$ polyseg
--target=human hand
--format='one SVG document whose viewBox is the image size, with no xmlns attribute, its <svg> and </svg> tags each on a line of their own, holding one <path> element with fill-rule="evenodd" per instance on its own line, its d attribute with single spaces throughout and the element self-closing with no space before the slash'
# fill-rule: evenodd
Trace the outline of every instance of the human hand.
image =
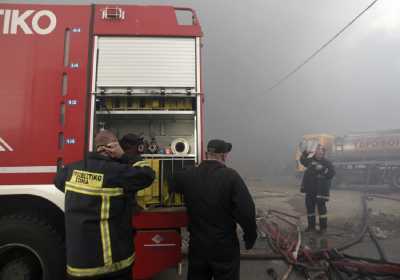
<svg viewBox="0 0 400 280">
<path fill-rule="evenodd" d="M 104 151 L 112 158 L 116 158 L 117 159 L 121 158 L 124 153 L 124 152 L 120 146 L 118 142 L 113 142 L 108 144 L 104 147 Z"/>
</svg>

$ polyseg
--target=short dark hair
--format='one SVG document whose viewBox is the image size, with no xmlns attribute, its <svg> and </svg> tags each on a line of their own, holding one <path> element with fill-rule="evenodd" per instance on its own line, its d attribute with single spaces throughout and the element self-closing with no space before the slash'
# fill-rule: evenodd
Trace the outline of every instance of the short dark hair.
<svg viewBox="0 0 400 280">
<path fill-rule="evenodd" d="M 143 142 L 143 139 L 135 134 L 131 133 L 129 133 L 125 135 L 119 140 L 120 145 L 123 150 L 125 150 L 133 146 L 136 146 Z"/>
<path fill-rule="evenodd" d="M 97 133 L 94 139 L 94 143 L 96 148 L 100 146 L 105 146 L 113 142 L 117 142 L 118 141 L 117 138 L 114 133 L 108 130 L 101 130 L 101 131 Z"/>
</svg>

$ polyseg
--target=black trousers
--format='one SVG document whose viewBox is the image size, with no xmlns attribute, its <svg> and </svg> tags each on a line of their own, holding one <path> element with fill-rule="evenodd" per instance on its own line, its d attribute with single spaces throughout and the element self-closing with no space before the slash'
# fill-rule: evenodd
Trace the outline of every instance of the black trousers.
<svg viewBox="0 0 400 280">
<path fill-rule="evenodd" d="M 240 254 L 237 254 L 231 258 L 233 259 L 215 260 L 201 257 L 199 256 L 189 254 L 189 262 L 187 280 L 239 280 L 240 276 Z"/>
<path fill-rule="evenodd" d="M 318 197 L 316 194 L 306 194 L 305 201 L 307 212 L 308 222 L 308 226 L 312 228 L 315 228 L 316 222 L 316 208 L 318 208 L 319 219 L 320 229 L 325 230 L 327 229 L 327 214 L 326 199 Z"/>
</svg>

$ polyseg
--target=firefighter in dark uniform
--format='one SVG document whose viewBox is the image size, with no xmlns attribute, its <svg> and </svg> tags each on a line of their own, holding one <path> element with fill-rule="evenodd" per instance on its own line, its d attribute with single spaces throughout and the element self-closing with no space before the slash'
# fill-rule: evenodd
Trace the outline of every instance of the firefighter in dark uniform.
<svg viewBox="0 0 400 280">
<path fill-rule="evenodd" d="M 67 260 L 67 273 L 70 279 L 132 279 L 131 268 L 135 258 L 132 228 L 132 211 L 130 205 L 130 198 L 135 192 L 148 186 L 153 182 L 155 174 L 143 161 L 136 162 L 134 166 L 122 163 L 129 162 L 125 157 L 116 137 L 110 131 L 100 131 L 94 139 L 96 152 L 89 154 L 87 161 L 82 161 L 70 164 L 58 172 L 55 181 L 56 186 L 65 193 L 65 217 Z"/>
<path fill-rule="evenodd" d="M 125 135 L 119 140 L 120 145 L 124 152 L 124 155 L 129 158 L 130 163 L 134 164 L 135 162 L 143 160 L 139 152 L 139 145 L 143 145 L 143 138 L 140 137 L 135 134 L 131 133 L 129 133 Z"/>
<path fill-rule="evenodd" d="M 129 133 L 125 135 L 119 140 L 119 143 L 124 152 L 124 155 L 123 159 L 124 161 L 128 161 L 128 163 L 133 165 L 137 162 L 142 161 L 143 159 L 140 152 L 139 151 L 139 145 L 144 145 L 143 138 L 138 136 L 137 135 L 132 133 Z M 142 211 L 144 209 L 138 204 L 137 200 L 136 195 L 135 195 L 131 197 L 131 198 L 133 214 L 136 214 Z M 136 235 L 136 231 L 134 228 L 134 232 Z"/>
<path fill-rule="evenodd" d="M 302 190 L 305 194 L 305 202 L 307 210 L 308 226 L 306 230 L 308 232 L 316 231 L 316 207 L 318 208 L 320 233 L 326 232 L 327 228 L 327 210 L 326 203 L 329 199 L 331 181 L 335 174 L 335 171 L 332 163 L 325 158 L 325 149 L 322 145 L 318 145 L 314 154 L 304 151 L 300 159 L 301 164 L 305 166 L 306 170 L 303 177 L 302 186 Z"/>
<path fill-rule="evenodd" d="M 188 280 L 206 280 L 210 279 L 219 280 L 234 280 L 239 279 L 240 265 L 240 249 L 236 229 L 237 222 L 244 231 L 244 241 L 246 249 L 251 249 L 257 237 L 257 229 L 255 215 L 255 206 L 251 196 L 244 182 L 238 173 L 224 164 L 229 152 L 231 151 L 232 145 L 222 140 L 211 140 L 207 147 L 206 159 L 199 166 L 192 169 L 175 173 L 170 182 L 170 191 L 183 194 L 189 218 L 188 228 L 190 233 L 189 254 Z"/>
</svg>

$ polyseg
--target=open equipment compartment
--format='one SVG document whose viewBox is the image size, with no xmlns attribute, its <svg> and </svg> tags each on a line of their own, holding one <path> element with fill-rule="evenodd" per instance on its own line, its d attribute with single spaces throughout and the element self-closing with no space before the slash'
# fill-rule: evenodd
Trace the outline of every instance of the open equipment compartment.
<svg viewBox="0 0 400 280">
<path fill-rule="evenodd" d="M 151 207 L 160 207 L 183 206 L 183 199 L 179 196 L 170 197 L 167 190 L 168 179 L 175 171 L 197 164 L 200 156 L 200 107 L 199 59 L 196 55 L 200 46 L 199 41 L 192 37 L 126 37 L 95 37 L 95 46 L 94 69 L 96 74 L 92 84 L 92 131 L 90 148 L 93 149 L 93 136 L 95 132 L 104 129 L 112 130 L 119 138 L 130 132 L 144 137 L 142 156 L 149 161 L 152 167 L 156 172 L 156 179 L 151 186 L 137 193 L 137 197 L 139 204 L 146 208 Z"/>
</svg>

